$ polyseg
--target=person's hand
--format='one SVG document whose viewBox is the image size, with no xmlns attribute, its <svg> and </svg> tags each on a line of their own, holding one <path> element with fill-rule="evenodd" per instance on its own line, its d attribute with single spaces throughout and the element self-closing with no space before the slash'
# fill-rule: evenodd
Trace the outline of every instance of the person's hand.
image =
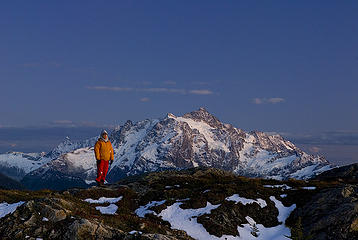
<svg viewBox="0 0 358 240">
<path fill-rule="evenodd" d="M 114 160 L 110 160 L 109 162 L 111 166 L 113 162 L 113 161 Z"/>
</svg>

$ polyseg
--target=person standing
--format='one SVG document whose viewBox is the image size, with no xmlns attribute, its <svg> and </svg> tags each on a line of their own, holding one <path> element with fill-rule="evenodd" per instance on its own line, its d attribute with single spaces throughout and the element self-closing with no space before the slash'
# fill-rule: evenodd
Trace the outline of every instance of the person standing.
<svg viewBox="0 0 358 240">
<path fill-rule="evenodd" d="M 108 137 L 108 134 L 106 130 L 102 130 L 100 138 L 97 141 L 94 148 L 95 156 L 95 157 L 97 161 L 97 176 L 96 180 L 97 184 L 101 186 L 105 184 L 104 183 L 108 170 L 109 164 L 111 165 L 113 163 L 114 157 L 113 148 L 111 143 Z"/>
</svg>

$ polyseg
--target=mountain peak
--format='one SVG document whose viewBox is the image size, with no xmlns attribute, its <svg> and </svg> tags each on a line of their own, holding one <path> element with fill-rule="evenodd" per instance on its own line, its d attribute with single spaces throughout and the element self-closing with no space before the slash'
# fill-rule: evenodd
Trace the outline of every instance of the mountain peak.
<svg viewBox="0 0 358 240">
<path fill-rule="evenodd" d="M 222 123 L 213 115 L 207 111 L 204 107 L 200 107 L 198 110 L 188 113 L 184 114 L 183 116 L 184 118 L 188 118 L 199 121 L 203 121 L 207 123 L 211 126 L 215 128 L 220 128 L 221 125 L 222 127 Z"/>
<path fill-rule="evenodd" d="M 169 118 L 176 118 L 176 116 L 174 114 L 170 113 L 168 113 L 167 116 Z"/>
</svg>

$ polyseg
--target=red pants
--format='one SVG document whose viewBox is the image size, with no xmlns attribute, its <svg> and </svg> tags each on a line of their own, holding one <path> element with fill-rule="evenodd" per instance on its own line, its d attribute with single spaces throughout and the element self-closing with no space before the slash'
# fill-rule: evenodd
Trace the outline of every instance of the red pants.
<svg viewBox="0 0 358 240">
<path fill-rule="evenodd" d="M 109 161 L 101 160 L 99 161 L 97 161 L 97 176 L 96 181 L 98 182 L 102 182 L 100 181 L 104 182 L 108 171 Z"/>
</svg>

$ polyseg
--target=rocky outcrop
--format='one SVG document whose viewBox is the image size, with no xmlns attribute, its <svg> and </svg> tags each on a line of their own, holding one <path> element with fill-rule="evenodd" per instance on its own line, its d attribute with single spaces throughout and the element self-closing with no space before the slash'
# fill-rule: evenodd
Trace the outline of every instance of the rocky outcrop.
<svg viewBox="0 0 358 240">
<path fill-rule="evenodd" d="M 275 231 L 295 239 L 358 239 L 358 185 L 352 183 L 348 178 L 340 181 L 324 180 L 287 180 L 283 181 L 241 177 L 230 172 L 217 169 L 196 168 L 179 171 L 165 171 L 126 178 L 115 184 L 87 189 L 70 189 L 64 192 L 44 191 L 33 192 L 0 190 L 0 202 L 25 202 L 14 211 L 0 219 L 0 236 L 4 239 L 161 239 L 208 239 L 204 236 L 221 237 L 256 236 L 267 238 L 266 234 Z M 111 206 L 99 200 L 104 197 L 117 200 L 112 205 L 116 210 L 109 215 L 99 212 L 101 208 Z M 199 237 L 189 230 L 191 225 L 196 227 L 206 234 Z M 188 232 L 180 228 L 185 222 L 189 228 Z M 182 225 L 175 225 L 179 221 Z M 178 216 L 177 221 L 172 220 Z M 209 206 L 210 210 L 205 210 Z"/>
<path fill-rule="evenodd" d="M 358 163 L 349 165 L 346 166 L 338 167 L 320 174 L 315 177 L 316 180 L 325 181 L 336 181 L 334 180 L 354 183 L 358 183 Z"/>
<path fill-rule="evenodd" d="M 289 218 L 288 222 L 293 228 L 297 228 L 297 223 L 301 223 L 302 235 L 308 237 L 310 236 L 317 240 L 331 240 L 354 239 L 358 239 L 358 186 L 354 185 L 346 184 L 342 186 L 323 190 L 312 197 L 312 199 L 302 206 L 294 211 Z"/>
</svg>

